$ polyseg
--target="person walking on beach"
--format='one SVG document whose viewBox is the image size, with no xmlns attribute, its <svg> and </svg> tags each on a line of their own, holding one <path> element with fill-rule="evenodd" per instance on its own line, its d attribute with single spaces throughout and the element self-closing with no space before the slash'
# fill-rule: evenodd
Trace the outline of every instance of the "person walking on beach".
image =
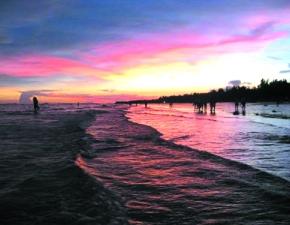
<svg viewBox="0 0 290 225">
<path fill-rule="evenodd" d="M 39 108 L 40 110 L 38 101 L 37 97 L 34 96 L 33 99 L 34 113 L 36 114 L 39 110 Z"/>
</svg>

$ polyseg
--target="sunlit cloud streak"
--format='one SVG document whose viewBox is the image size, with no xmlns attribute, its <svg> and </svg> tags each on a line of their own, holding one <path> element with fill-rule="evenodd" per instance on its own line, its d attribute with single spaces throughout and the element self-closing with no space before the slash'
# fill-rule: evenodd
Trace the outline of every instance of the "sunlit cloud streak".
<svg viewBox="0 0 290 225">
<path fill-rule="evenodd" d="M 284 73 L 290 73 L 290 70 L 282 70 L 279 72 L 283 74 Z"/>
<path fill-rule="evenodd" d="M 141 96 L 137 95 L 128 95 L 124 94 L 116 95 L 103 95 L 81 94 L 72 94 L 62 93 L 61 91 L 57 90 L 30 90 L 28 91 L 22 91 L 19 98 L 19 103 L 24 104 L 31 104 L 32 99 L 34 96 L 38 97 L 40 101 L 42 104 L 48 102 L 56 103 L 60 101 L 69 103 L 73 102 L 78 103 L 76 102 L 83 103 L 95 102 L 104 103 L 110 103 L 116 101 L 117 99 L 120 101 L 127 101 L 137 99 L 148 99 L 156 97 L 157 96 L 150 96 L 145 98 Z"/>
<path fill-rule="evenodd" d="M 156 58 L 158 63 L 168 63 L 182 59 L 186 56 L 188 61 L 192 61 L 192 55 L 195 54 L 195 60 L 200 60 L 214 55 L 236 51 L 253 51 L 265 46 L 265 44 L 272 41 L 286 36 L 286 32 L 279 32 L 265 33 L 266 26 L 262 25 L 254 30 L 250 35 L 238 35 L 230 37 L 209 37 L 196 34 L 184 33 L 155 35 L 153 38 L 141 40 L 131 40 L 124 42 L 119 42 L 97 46 L 87 53 L 76 53 L 75 57 L 82 59 L 80 60 L 74 60 L 63 57 L 42 55 L 23 56 L 4 59 L 0 59 L 0 72 L 16 76 L 45 76 L 58 73 L 69 73 L 73 75 L 100 76 L 109 73 L 119 73 L 128 67 L 132 67 L 139 64 L 154 63 L 154 58 Z M 162 55 L 167 54 L 164 60 Z"/>
<path fill-rule="evenodd" d="M 42 55 L 33 55 L 31 56 L 24 56 L 0 59 L 0 71 L 3 73 L 21 77 L 30 76 L 46 76 L 59 73 L 81 74 L 89 76 L 94 76 L 103 73 L 104 71 L 93 67 L 93 66 L 82 63 L 78 61 L 69 59 L 62 57 Z"/>
</svg>

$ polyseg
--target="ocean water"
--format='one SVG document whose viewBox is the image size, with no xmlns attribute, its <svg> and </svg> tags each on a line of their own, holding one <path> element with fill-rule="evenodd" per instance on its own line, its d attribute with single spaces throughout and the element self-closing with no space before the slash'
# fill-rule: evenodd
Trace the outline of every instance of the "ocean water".
<svg viewBox="0 0 290 225">
<path fill-rule="evenodd" d="M 247 104 L 246 115 L 233 116 L 234 105 L 231 103 L 218 103 L 215 116 L 209 113 L 201 114 L 194 112 L 194 107 L 190 104 L 175 104 L 172 108 L 165 104 L 155 105 L 151 105 L 147 108 L 141 105 L 137 107 L 131 107 L 128 111 L 128 116 L 132 121 L 150 126 L 162 133 L 162 138 L 173 142 L 200 150 L 209 152 L 222 157 L 244 163 L 267 172 L 284 178 L 290 181 L 290 104 L 283 104 L 278 106 L 275 104 L 255 104 L 251 103 Z"/>
<path fill-rule="evenodd" d="M 59 104 L 55 105 L 42 105 L 40 115 L 34 115 L 29 105 L 0 105 L 0 164 L 1 168 L 0 173 L 0 224 L 14 225 L 23 224 L 137 224 L 170 224 L 290 224 L 290 184 L 288 180 L 287 163 L 289 159 L 289 121 L 283 110 L 288 105 L 282 105 L 273 114 L 274 106 L 249 105 L 247 115 L 235 117 L 231 115 L 231 105 L 219 105 L 215 116 L 195 114 L 190 105 L 174 105 L 171 109 L 164 105 L 151 105 L 146 109 L 142 106 L 132 107 L 111 105 L 83 104 L 78 107 L 74 104 Z M 252 157 L 251 154 L 261 155 L 264 144 L 268 155 Z M 241 149 L 240 153 L 230 153 L 230 149 Z M 267 157 L 271 159 L 272 165 L 268 162 Z M 275 153 L 270 153 L 270 147 Z"/>
<path fill-rule="evenodd" d="M 40 114 L 34 115 L 31 105 L 7 104 L 9 105 L 0 105 L 0 224 L 7 225 L 59 225 L 110 224 L 127 224 L 126 214 L 120 204 L 119 198 L 76 165 L 75 161 L 79 154 L 85 154 L 89 147 L 88 136 L 85 132 L 86 128 L 95 117 L 105 112 L 104 106 L 93 104 L 83 104 L 79 107 L 73 104 L 40 105 Z"/>
</svg>

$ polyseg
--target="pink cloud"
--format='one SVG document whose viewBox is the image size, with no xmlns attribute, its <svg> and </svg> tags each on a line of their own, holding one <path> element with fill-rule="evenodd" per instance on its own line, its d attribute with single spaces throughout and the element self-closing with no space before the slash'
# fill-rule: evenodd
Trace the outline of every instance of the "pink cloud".
<svg viewBox="0 0 290 225">
<path fill-rule="evenodd" d="M 82 54 L 82 58 L 87 62 L 103 69 L 108 69 L 113 71 L 117 71 L 140 64 L 145 64 L 148 62 L 153 62 L 155 58 L 159 64 L 160 62 L 160 57 L 164 57 L 163 59 L 166 63 L 166 58 L 179 61 L 178 54 L 183 59 L 187 57 L 192 58 L 192 55 L 199 53 L 199 57 L 195 60 L 201 59 L 216 54 L 239 51 L 253 51 L 258 49 L 273 41 L 285 36 L 286 32 L 280 32 L 264 33 L 262 31 L 246 35 L 239 35 L 228 37 L 219 35 L 215 36 L 205 36 L 197 34 L 185 33 L 160 35 L 148 40 L 131 40 L 117 43 L 113 43 L 96 47 L 88 53 Z M 170 57 L 171 53 L 175 58 Z M 169 57 L 165 57 L 166 53 Z"/>
<path fill-rule="evenodd" d="M 272 10 L 256 12 L 257 13 L 245 16 L 241 22 L 240 21 L 242 27 L 243 26 L 247 28 L 254 29 L 264 24 L 270 23 L 272 22 L 276 24 L 274 25 L 282 25 L 289 24 L 290 20 L 290 9 L 288 8 L 284 8 L 286 9 L 281 9 L 278 11 L 275 10 L 271 11 Z"/>
<path fill-rule="evenodd" d="M 44 55 L 26 55 L 24 56 L 19 56 L 11 58 L 0 59 L 0 73 L 16 76 L 22 77 L 29 76 L 47 76 L 53 74 L 59 74 L 63 73 L 78 74 L 78 73 L 96 75 L 104 72 L 97 69 L 90 65 L 85 64 L 78 61 L 65 58 L 61 57 Z"/>
<path fill-rule="evenodd" d="M 48 76 L 62 74 L 69 74 L 75 76 L 93 76 L 100 77 L 104 76 L 108 73 L 121 73 L 124 69 L 136 66 L 141 64 L 164 63 L 175 61 L 187 61 L 193 63 L 208 57 L 234 52 L 255 51 L 280 38 L 282 38 L 288 33 L 281 31 L 276 31 L 272 29 L 267 29 L 286 21 L 284 17 L 282 22 L 271 22 L 277 18 L 271 15 L 258 14 L 250 17 L 242 24 L 244 29 L 250 31 L 246 34 L 232 35 L 218 33 L 209 35 L 191 32 L 188 28 L 175 32 L 163 34 L 153 34 L 150 36 L 123 41 L 113 42 L 92 47 L 90 51 L 76 51 L 72 53 L 75 59 L 57 56 L 47 55 L 27 55 L 0 59 L 0 73 L 15 76 L 23 77 L 30 76 Z"/>
</svg>

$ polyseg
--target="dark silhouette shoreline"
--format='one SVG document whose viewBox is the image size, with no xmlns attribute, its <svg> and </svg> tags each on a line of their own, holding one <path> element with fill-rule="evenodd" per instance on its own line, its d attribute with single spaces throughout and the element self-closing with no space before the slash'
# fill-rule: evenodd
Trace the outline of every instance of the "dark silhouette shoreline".
<svg viewBox="0 0 290 225">
<path fill-rule="evenodd" d="M 243 99 L 247 102 L 274 102 L 277 104 L 290 101 L 290 83 L 286 79 L 280 80 L 275 80 L 271 81 L 262 79 L 259 85 L 256 87 L 251 88 L 243 86 L 237 86 L 229 87 L 224 89 L 220 88 L 217 90 L 212 90 L 206 93 L 195 93 L 180 95 L 163 96 L 158 98 L 159 99 L 143 100 L 121 101 L 117 101 L 116 104 L 131 104 L 166 103 L 186 103 L 205 102 L 209 102 L 214 100 L 216 102 L 231 102 L 240 101 Z"/>
</svg>

